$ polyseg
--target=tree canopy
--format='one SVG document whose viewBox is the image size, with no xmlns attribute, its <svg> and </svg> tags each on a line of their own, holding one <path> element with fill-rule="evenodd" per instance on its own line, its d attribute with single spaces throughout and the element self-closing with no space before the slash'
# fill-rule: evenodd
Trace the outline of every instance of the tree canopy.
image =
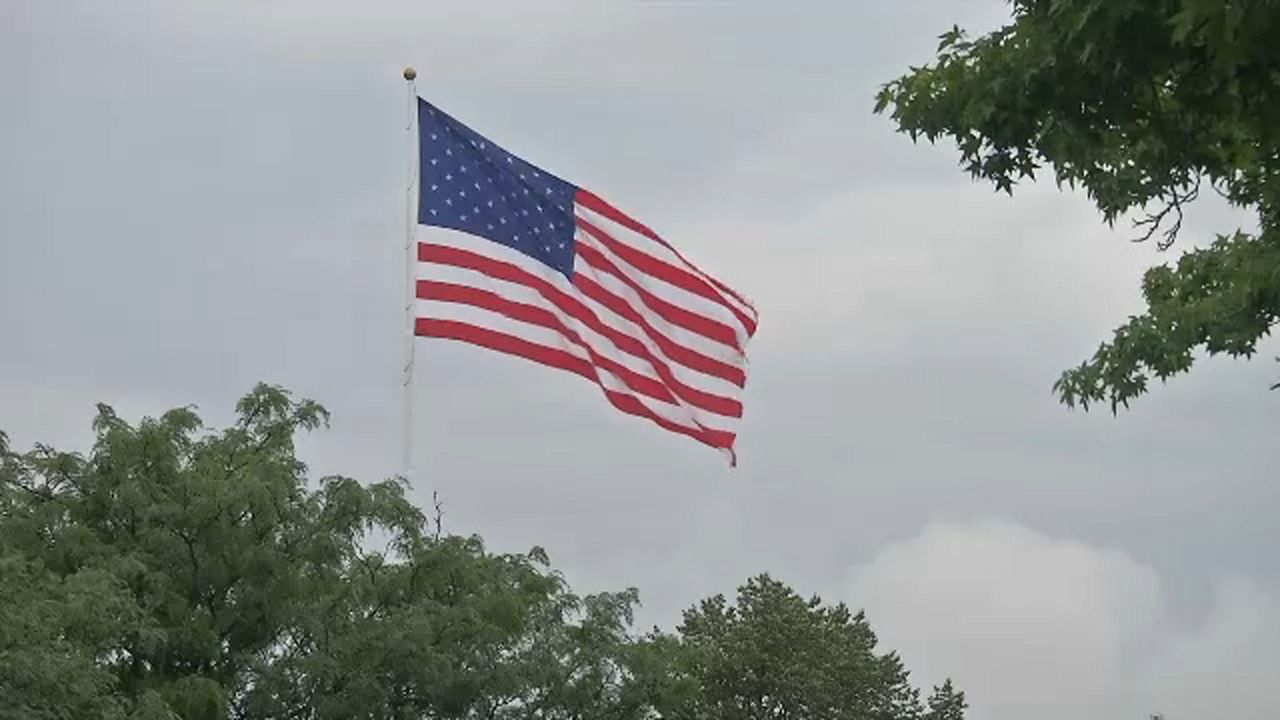
<svg viewBox="0 0 1280 720">
<path fill-rule="evenodd" d="M 210 432 L 191 409 L 182 408 L 130 425 L 107 406 L 98 406 L 93 447 L 86 455 L 41 446 L 17 453 L 0 433 L 0 698 L 0 718 L 53 719 L 393 718 L 469 718 L 761 720 L 796 719 L 958 720 L 920 702 L 897 655 L 881 653 L 864 615 L 801 596 L 765 574 L 745 583 L 733 604 L 718 595 L 691 608 L 676 631 L 633 632 L 636 590 L 575 595 L 541 549 L 515 554 L 493 553 L 478 537 L 449 535 L 409 500 L 402 480 L 363 484 L 345 476 L 311 480 L 294 450 L 295 435 L 326 423 L 325 409 L 274 387 L 260 386 L 240 400 L 234 425 Z"/>
<path fill-rule="evenodd" d="M 677 633 L 678 652 L 669 670 L 697 691 L 676 697 L 677 702 L 662 708 L 664 718 L 698 718 L 893 719 L 921 717 L 918 693 L 908 682 L 907 673 L 895 653 L 876 654 L 876 638 L 862 613 L 853 613 L 844 604 L 824 605 L 819 597 L 805 598 L 766 574 L 744 583 L 732 604 L 719 594 L 686 611 Z"/>
<path fill-rule="evenodd" d="M 1107 403 L 1113 411 L 1146 391 L 1152 379 L 1165 380 L 1191 368 L 1197 351 L 1249 357 L 1280 316 L 1280 122 L 1280 0 L 1013 0 L 1011 23 L 975 39 L 956 26 L 942 35 L 935 60 L 887 83 L 878 94 L 875 112 L 889 111 L 899 130 L 915 138 L 949 138 L 957 144 L 965 170 L 1007 192 L 1048 166 L 1059 184 L 1083 188 L 1109 224 L 1133 213 L 1138 240 L 1155 240 L 1162 251 L 1172 246 L 1181 229 L 1184 207 L 1207 188 L 1257 215 L 1257 231 L 1226 230 L 1210 242 L 1146 273 L 1142 286 L 1147 309 L 1118 327 L 1087 361 L 1061 375 L 1054 388 L 1067 406 Z"/>
</svg>

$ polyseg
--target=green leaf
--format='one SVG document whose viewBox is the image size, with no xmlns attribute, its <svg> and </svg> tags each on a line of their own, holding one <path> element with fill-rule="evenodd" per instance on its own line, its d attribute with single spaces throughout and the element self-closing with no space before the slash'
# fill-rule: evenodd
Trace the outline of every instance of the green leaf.
<svg viewBox="0 0 1280 720">
<path fill-rule="evenodd" d="M 913 138 L 953 138 L 964 170 L 1010 196 L 1018 179 L 1033 179 L 1036 168 L 1051 167 L 1057 184 L 1083 188 L 1108 226 L 1127 213 L 1157 207 L 1147 226 L 1166 248 L 1178 237 L 1184 206 L 1195 199 L 1203 179 L 1238 206 L 1255 212 L 1260 230 L 1255 236 L 1238 233 L 1208 249 L 1188 253 L 1176 267 L 1146 278 L 1146 311 L 1123 326 L 1083 365 L 1065 372 L 1053 387 L 1062 404 L 1085 409 L 1104 403 L 1116 411 L 1147 391 L 1151 377 L 1164 381 L 1189 370 L 1200 353 L 1250 357 L 1280 317 L 1280 138 L 1274 130 L 1275 108 L 1280 107 L 1280 56 L 1273 51 L 1280 28 L 1280 4 L 1187 0 L 1175 3 L 1110 2 L 1102 0 L 1060 0 L 1046 3 L 1015 2 L 1012 22 L 971 42 L 961 42 L 953 30 L 943 34 L 935 61 L 887 82 L 878 93 L 875 112 L 889 111 L 899 131 Z"/>
</svg>

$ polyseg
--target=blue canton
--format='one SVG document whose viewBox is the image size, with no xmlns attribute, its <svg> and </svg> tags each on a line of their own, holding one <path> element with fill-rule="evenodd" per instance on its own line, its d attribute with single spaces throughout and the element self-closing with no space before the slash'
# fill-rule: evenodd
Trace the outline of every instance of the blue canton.
<svg viewBox="0 0 1280 720">
<path fill-rule="evenodd" d="M 574 226 L 573 203 L 577 187 L 509 153 L 419 97 L 420 184 L 419 223 L 457 230 L 491 240 L 530 256 L 572 278 L 574 256 Z"/>
</svg>

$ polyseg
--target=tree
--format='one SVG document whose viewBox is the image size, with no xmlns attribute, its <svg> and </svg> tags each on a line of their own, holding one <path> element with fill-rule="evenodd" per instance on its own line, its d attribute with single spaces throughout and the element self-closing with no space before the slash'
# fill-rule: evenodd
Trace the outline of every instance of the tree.
<svg viewBox="0 0 1280 720">
<path fill-rule="evenodd" d="M 942 686 L 935 686 L 934 691 L 928 701 L 928 709 L 924 716 L 924 720 L 963 720 L 965 710 L 968 706 L 966 702 L 964 692 L 955 690 L 951 680 L 947 679 Z"/>
<path fill-rule="evenodd" d="M 0 687 L 6 700 L 0 708 L 0 718 L 47 720 L 67 717 L 109 719 L 124 718 L 123 708 L 112 692 L 112 675 L 96 663 L 96 654 L 109 646 L 109 639 L 129 623 L 129 609 L 117 584 L 100 573 L 86 572 L 59 579 L 35 563 L 11 556 L 0 557 L 0 672 Z"/>
<path fill-rule="evenodd" d="M 736 607 L 717 596 L 690 610 L 677 633 L 631 634 L 636 590 L 575 595 L 540 548 L 517 554 L 493 554 L 479 538 L 447 535 L 407 499 L 402 480 L 364 485 L 344 476 L 310 481 L 295 452 L 294 435 L 326 423 L 324 408 L 263 384 L 241 399 L 233 426 L 210 432 L 189 407 L 131 424 L 99 405 L 92 450 L 85 456 L 40 445 L 25 453 L 14 452 L 0 433 L 0 699 L 0 718 L 122 720 L 329 719 L 612 720 L 758 718 L 853 718 L 917 720 L 922 710 L 897 656 L 874 654 L 875 638 L 862 615 L 807 600 L 764 576 L 741 588 Z"/>
<path fill-rule="evenodd" d="M 736 604 L 732 604 L 718 594 L 687 610 L 674 638 L 651 638 L 668 658 L 661 666 L 663 693 L 655 703 L 663 718 L 711 720 L 913 720 L 921 715 L 917 691 L 908 684 L 908 674 L 895 653 L 876 654 L 876 638 L 862 613 L 852 613 L 844 604 L 826 605 L 816 596 L 806 599 L 767 575 L 760 575 L 739 588 Z"/>
<path fill-rule="evenodd" d="M 544 718 L 567 717 L 588 700 L 604 704 L 618 678 L 603 671 L 636 599 L 633 591 L 578 598 L 549 567 L 544 553 L 490 555 L 478 538 L 437 537 L 397 480 L 364 486 L 349 478 L 327 477 L 311 488 L 294 451 L 294 434 L 325 423 L 324 408 L 261 385 L 239 402 L 239 421 L 224 431 L 199 436 L 202 424 L 190 409 L 177 409 L 133 427 L 100 405 L 93 451 L 87 457 L 43 447 L 20 455 L 0 441 L 0 668 L 0 693 L 13 717 L 349 718 L 508 717 L 535 706 Z"/>
<path fill-rule="evenodd" d="M 877 95 L 876 113 L 889 109 L 899 131 L 933 141 L 947 136 L 956 142 L 966 171 L 1011 194 L 1015 185 L 1048 165 L 1058 184 L 1084 188 L 1108 224 L 1136 210 L 1139 241 L 1155 238 L 1162 252 L 1172 246 L 1181 228 L 1184 209 L 1206 186 L 1258 216 L 1257 232 L 1225 232 L 1209 245 L 1184 253 L 1174 264 L 1150 268 L 1142 284 L 1147 310 L 1123 323 L 1089 360 L 1063 374 L 1054 387 L 1063 403 L 1074 407 L 1106 402 L 1113 412 L 1147 390 L 1152 378 L 1164 381 L 1191 368 L 1196 351 L 1250 357 L 1280 316 L 1280 124 L 1275 122 L 1280 106 L 1280 3 L 1275 0 L 1012 0 L 1012 22 L 975 40 L 956 27 L 942 35 L 935 60 L 886 84 Z"/>
</svg>

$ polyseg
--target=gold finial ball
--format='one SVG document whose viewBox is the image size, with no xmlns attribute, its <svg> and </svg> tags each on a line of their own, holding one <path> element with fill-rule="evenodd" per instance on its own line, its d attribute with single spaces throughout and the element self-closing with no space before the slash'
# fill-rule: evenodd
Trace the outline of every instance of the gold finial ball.
<svg viewBox="0 0 1280 720">
<path fill-rule="evenodd" d="M 403 72 L 403 76 L 406 81 L 413 81 L 416 77 L 416 70 L 412 67 L 406 67 Z"/>
</svg>

